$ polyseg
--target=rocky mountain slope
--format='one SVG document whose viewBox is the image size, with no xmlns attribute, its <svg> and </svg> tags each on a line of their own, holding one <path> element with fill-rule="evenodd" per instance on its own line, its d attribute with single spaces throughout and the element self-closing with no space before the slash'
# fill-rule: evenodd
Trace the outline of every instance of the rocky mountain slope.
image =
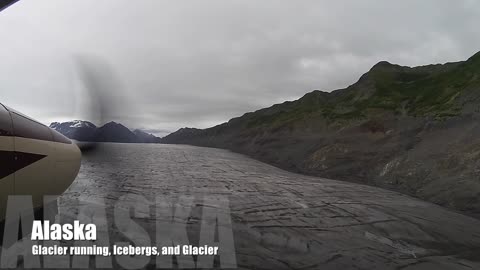
<svg viewBox="0 0 480 270">
<path fill-rule="evenodd" d="M 69 138 L 79 141 L 92 142 L 108 142 L 131 143 L 155 143 L 159 141 L 159 138 L 151 134 L 138 130 L 139 129 L 132 131 L 121 124 L 114 122 L 110 122 L 100 127 L 95 126 L 93 123 L 87 121 L 75 120 L 73 121 L 60 123 L 56 122 L 52 123 L 50 127 L 56 130 Z"/>
<path fill-rule="evenodd" d="M 291 171 L 330 178 L 374 185 L 402 192 L 476 216 L 480 215 L 480 52 L 466 61 L 461 62 L 423 66 L 413 68 L 380 62 L 349 87 L 331 92 L 313 91 L 298 100 L 275 105 L 232 119 L 226 123 L 207 129 L 182 129 L 163 138 L 162 143 L 179 143 L 230 149 Z"/>
</svg>

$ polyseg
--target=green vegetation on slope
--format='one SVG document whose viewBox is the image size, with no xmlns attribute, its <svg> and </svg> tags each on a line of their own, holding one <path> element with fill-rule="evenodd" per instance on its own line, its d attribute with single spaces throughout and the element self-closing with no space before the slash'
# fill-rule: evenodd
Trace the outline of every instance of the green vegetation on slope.
<svg viewBox="0 0 480 270">
<path fill-rule="evenodd" d="M 362 119 L 383 112 L 392 112 L 399 115 L 420 116 L 430 116 L 437 119 L 458 115 L 461 111 L 461 105 L 458 100 L 462 93 L 480 85 L 478 74 L 480 70 L 480 56 L 476 55 L 465 62 L 453 63 L 442 65 L 432 65 L 413 68 L 394 65 L 387 62 L 381 62 L 376 65 L 357 82 L 348 88 L 335 91 L 331 93 L 316 91 L 307 94 L 297 101 L 280 104 L 249 114 L 247 128 L 253 128 L 261 126 L 276 127 L 304 119 L 309 119 L 321 117 L 333 122 L 347 120 Z"/>
</svg>

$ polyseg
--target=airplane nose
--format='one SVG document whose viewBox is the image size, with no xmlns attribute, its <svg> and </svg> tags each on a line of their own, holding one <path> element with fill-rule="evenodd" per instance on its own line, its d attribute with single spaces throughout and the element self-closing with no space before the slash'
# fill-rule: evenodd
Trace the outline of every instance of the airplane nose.
<svg viewBox="0 0 480 270">
<path fill-rule="evenodd" d="M 55 186 L 53 195 L 62 194 L 72 183 L 75 179 L 79 171 L 81 164 L 81 152 L 77 145 L 53 129 L 52 132 L 54 139 L 57 143 L 54 144 L 55 159 L 54 162 L 53 170 Z"/>
<path fill-rule="evenodd" d="M 70 186 L 75 179 L 79 171 L 81 163 L 81 151 L 72 141 L 56 131 L 21 113 L 0 104 L 0 147 L 2 166 L 0 170 L 0 220 L 4 219 L 2 209 L 5 209 L 6 198 L 10 195 L 31 195 L 35 208 L 42 207 L 44 202 L 44 196 L 59 196 Z"/>
</svg>

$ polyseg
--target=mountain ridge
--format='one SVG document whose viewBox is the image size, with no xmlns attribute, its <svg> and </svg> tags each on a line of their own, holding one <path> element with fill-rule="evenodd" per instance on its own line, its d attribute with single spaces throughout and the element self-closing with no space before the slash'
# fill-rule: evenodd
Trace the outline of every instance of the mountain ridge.
<svg viewBox="0 0 480 270">
<path fill-rule="evenodd" d="M 379 62 L 350 86 L 330 92 L 316 90 L 308 93 L 295 101 L 289 101 L 244 114 L 219 125 L 205 129 L 184 129 L 162 137 L 162 143 L 178 143 L 229 149 L 291 171 L 312 175 L 373 185 L 405 193 L 476 216 L 480 216 L 480 178 L 475 172 L 480 170 L 480 73 L 480 52 L 465 61 L 412 67 L 396 65 L 385 61 Z"/>
</svg>

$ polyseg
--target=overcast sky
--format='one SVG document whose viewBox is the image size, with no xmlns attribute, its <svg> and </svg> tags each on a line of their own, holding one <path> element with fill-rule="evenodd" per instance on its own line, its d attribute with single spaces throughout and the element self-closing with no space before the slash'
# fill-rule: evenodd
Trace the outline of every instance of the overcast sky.
<svg viewBox="0 0 480 270">
<path fill-rule="evenodd" d="M 120 121 L 130 127 L 154 130 L 159 136 L 185 126 L 203 128 L 215 125 L 247 112 L 288 100 L 294 100 L 315 89 L 329 91 L 345 87 L 353 83 L 374 64 L 382 60 L 409 66 L 464 60 L 480 50 L 480 1 L 423 0 L 399 1 L 371 0 L 332 1 L 296 1 L 240 0 L 236 1 L 86 0 L 22 0 L 0 13 L 0 102 L 12 107 L 45 123 L 82 118 L 98 121 L 86 111 L 92 110 L 98 97 L 90 95 L 92 83 L 85 81 L 85 73 L 93 73 L 96 79 L 107 81 L 95 85 L 110 104 L 106 120 Z"/>
</svg>

